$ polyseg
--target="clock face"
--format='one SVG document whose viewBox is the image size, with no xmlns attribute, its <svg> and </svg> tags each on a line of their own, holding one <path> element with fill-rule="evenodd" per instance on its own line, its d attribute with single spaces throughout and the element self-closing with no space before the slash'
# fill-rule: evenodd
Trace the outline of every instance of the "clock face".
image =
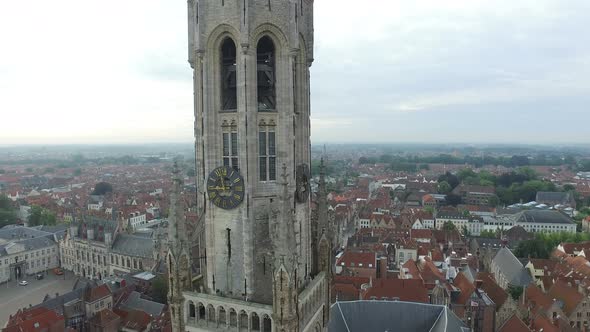
<svg viewBox="0 0 590 332">
<path fill-rule="evenodd" d="M 310 192 L 310 187 L 309 178 L 310 174 L 308 164 L 301 164 L 297 166 L 296 173 L 296 195 L 297 201 L 301 203 L 306 202 L 309 196 Z"/>
<path fill-rule="evenodd" d="M 209 200 L 217 206 L 224 209 L 232 209 L 237 207 L 244 199 L 244 182 L 243 178 L 239 173 L 239 172 L 230 167 L 224 166 L 214 169 L 209 176 L 207 182 L 207 189 L 209 197 Z"/>
</svg>

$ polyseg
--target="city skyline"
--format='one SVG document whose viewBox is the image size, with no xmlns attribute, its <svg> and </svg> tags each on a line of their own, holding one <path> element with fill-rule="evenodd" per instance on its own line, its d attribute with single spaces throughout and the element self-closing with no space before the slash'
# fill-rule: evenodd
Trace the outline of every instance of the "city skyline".
<svg viewBox="0 0 590 332">
<path fill-rule="evenodd" d="M 586 1 L 573 1 L 566 7 L 558 1 L 486 2 L 450 1 L 443 4 L 432 1 L 409 3 L 395 1 L 377 6 L 360 6 L 351 1 L 315 1 L 316 59 L 312 68 L 312 143 L 460 142 L 477 143 L 580 143 L 587 137 L 584 125 L 590 118 L 587 108 L 590 92 L 590 46 L 577 37 L 584 30 L 590 7 Z M 0 29 L 13 32 L 6 36 L 0 72 L 0 105 L 5 121 L 0 122 L 0 144 L 76 144 L 189 142 L 193 140 L 193 120 L 191 71 L 186 60 L 186 8 L 166 1 L 130 1 L 113 8 L 115 2 L 81 3 L 71 0 L 48 3 L 34 0 L 32 4 L 0 3 Z"/>
</svg>

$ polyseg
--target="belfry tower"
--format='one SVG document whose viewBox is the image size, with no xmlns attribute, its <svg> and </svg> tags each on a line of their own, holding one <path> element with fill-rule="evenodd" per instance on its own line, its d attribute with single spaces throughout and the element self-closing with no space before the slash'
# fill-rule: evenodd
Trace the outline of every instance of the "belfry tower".
<svg viewBox="0 0 590 332">
<path fill-rule="evenodd" d="M 260 331 L 290 331 L 325 330 L 327 324 L 325 312 L 329 311 L 329 279 L 315 264 L 312 240 L 310 214 L 310 69 L 313 59 L 313 0 L 188 0 L 188 28 L 189 62 L 194 71 L 195 141 L 197 176 L 197 203 L 203 230 L 199 238 L 200 274 L 193 279 L 197 281 L 196 291 L 184 291 L 185 329 L 191 331 L 226 329 L 244 329 Z"/>
</svg>

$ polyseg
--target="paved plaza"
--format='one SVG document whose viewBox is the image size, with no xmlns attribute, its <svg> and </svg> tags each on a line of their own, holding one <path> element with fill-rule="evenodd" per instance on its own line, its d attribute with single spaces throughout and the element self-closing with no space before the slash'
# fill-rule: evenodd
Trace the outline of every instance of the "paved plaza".
<svg viewBox="0 0 590 332">
<path fill-rule="evenodd" d="M 61 276 L 57 276 L 50 272 L 44 275 L 44 279 L 36 281 L 35 276 L 28 276 L 24 279 L 28 282 L 28 286 L 19 286 L 17 281 L 13 280 L 0 285 L 0 328 L 4 327 L 10 315 L 15 313 L 18 309 L 41 303 L 45 295 L 49 294 L 54 297 L 56 293 L 63 294 L 71 291 L 77 277 L 73 276 L 70 272 Z"/>
</svg>

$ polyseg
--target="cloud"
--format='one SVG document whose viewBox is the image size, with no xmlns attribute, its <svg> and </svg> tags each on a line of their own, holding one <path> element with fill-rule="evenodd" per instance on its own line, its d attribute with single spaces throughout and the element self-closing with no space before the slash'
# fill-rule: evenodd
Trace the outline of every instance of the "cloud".
<svg viewBox="0 0 590 332">
<path fill-rule="evenodd" d="M 482 141 L 490 141 L 587 140 L 584 124 L 589 122 L 588 99 L 590 92 L 590 44 L 584 40 L 590 13 L 590 2 L 583 0 L 544 0 L 498 1 L 450 0 L 383 1 L 322 0 L 315 2 L 315 60 L 312 70 L 312 132 L 314 141 L 460 141 L 471 135 Z M 0 31 L 4 31 L 0 67 L 0 143 L 24 143 L 187 141 L 193 140 L 192 74 L 186 59 L 186 5 L 166 0 L 88 1 L 64 0 L 53 1 L 33 0 L 26 2 L 0 1 Z M 552 138 L 529 129 L 532 119 L 552 118 L 560 126 L 551 130 Z M 535 126 L 549 129 L 549 125 L 543 122 Z M 501 121 L 511 114 L 511 121 Z"/>
</svg>

